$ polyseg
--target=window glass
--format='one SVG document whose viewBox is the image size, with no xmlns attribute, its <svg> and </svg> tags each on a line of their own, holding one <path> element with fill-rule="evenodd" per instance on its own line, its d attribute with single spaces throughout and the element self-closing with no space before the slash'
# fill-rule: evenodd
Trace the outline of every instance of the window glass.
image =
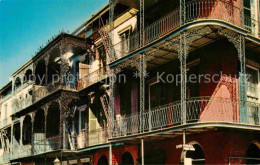
<svg viewBox="0 0 260 165">
<path fill-rule="evenodd" d="M 247 78 L 247 92 L 248 96 L 256 98 L 258 98 L 258 80 L 259 82 L 258 77 L 258 70 L 256 70 L 248 67 L 246 68 Z"/>
</svg>

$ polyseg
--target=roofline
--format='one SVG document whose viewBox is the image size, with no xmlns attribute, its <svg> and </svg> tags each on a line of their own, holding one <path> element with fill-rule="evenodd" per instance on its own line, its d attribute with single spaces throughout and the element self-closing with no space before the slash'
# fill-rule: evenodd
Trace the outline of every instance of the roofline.
<svg viewBox="0 0 260 165">
<path fill-rule="evenodd" d="M 8 85 L 12 85 L 12 81 L 10 81 L 4 85 L 0 88 L 0 93 L 8 87 L 10 86 Z"/>
<path fill-rule="evenodd" d="M 24 64 L 14 72 L 11 76 L 13 76 L 17 74 L 25 68 L 31 64 L 32 64 L 32 60 L 33 62 L 32 58 L 30 59 Z"/>
<path fill-rule="evenodd" d="M 82 24 L 78 27 L 70 34 L 75 35 L 76 35 L 80 33 L 81 31 L 82 33 L 82 29 L 86 27 L 88 25 L 96 20 L 98 16 L 103 14 L 109 10 L 109 3 L 107 3 L 104 7 L 94 14 L 87 20 Z"/>
</svg>

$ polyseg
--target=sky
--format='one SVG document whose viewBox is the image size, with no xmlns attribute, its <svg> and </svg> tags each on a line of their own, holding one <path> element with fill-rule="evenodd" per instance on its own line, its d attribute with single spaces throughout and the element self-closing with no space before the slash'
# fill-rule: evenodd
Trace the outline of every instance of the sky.
<svg viewBox="0 0 260 165">
<path fill-rule="evenodd" d="M 31 59 L 40 46 L 45 45 L 46 43 L 53 35 L 57 35 L 62 30 L 72 32 L 89 18 L 108 3 L 108 0 L 0 0 L 0 88 L 9 81 L 9 77 L 18 69 L 29 60 Z"/>
</svg>

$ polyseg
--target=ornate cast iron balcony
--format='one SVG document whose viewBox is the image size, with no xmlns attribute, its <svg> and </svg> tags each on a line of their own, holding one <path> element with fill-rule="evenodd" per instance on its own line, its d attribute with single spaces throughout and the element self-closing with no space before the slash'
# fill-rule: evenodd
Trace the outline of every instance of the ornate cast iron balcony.
<svg viewBox="0 0 260 165">
<path fill-rule="evenodd" d="M 104 67 L 101 68 L 95 71 L 90 73 L 83 77 L 79 79 L 77 86 L 77 90 L 79 91 L 83 89 L 104 79 L 108 76 L 107 75 L 108 71 L 107 73 L 108 68 Z"/>
<path fill-rule="evenodd" d="M 85 130 L 80 133 L 77 137 L 77 149 L 85 148 L 91 146 L 100 145 L 98 144 L 103 144 L 107 143 L 108 137 L 108 132 L 107 128 L 99 128 L 101 129 L 93 130 L 92 130 L 88 132 Z"/>
<path fill-rule="evenodd" d="M 39 86 L 35 85 L 35 89 L 33 93 L 33 101 L 34 103 L 45 97 L 46 97 L 51 94 L 61 89 L 66 90 L 70 90 L 75 91 L 75 89 L 70 87 L 69 85 L 67 86 L 59 85 L 55 85 L 49 84 L 51 85 L 43 86 Z"/>
<path fill-rule="evenodd" d="M 236 100 L 221 98 L 201 97 L 199 98 L 193 98 L 187 99 L 186 106 L 187 111 L 186 118 L 187 124 L 196 123 L 231 123 L 235 124 L 260 125 L 260 104 L 253 103 L 247 102 L 247 115 L 243 116 L 240 114 L 239 101 Z M 139 113 L 133 114 L 129 116 L 117 118 L 114 122 L 114 130 L 113 137 L 119 137 L 157 130 L 169 127 L 182 125 L 181 102 L 177 101 L 166 105 L 154 108 L 150 110 L 146 111 L 142 115 Z"/>
<path fill-rule="evenodd" d="M 260 27 L 260 23 L 252 18 L 243 15 L 242 9 L 241 9 L 226 1 L 222 0 L 198 0 L 196 1 L 192 1 L 185 4 L 185 20 L 184 24 L 200 20 L 219 20 L 223 22 L 227 22 L 228 23 L 247 30 L 253 35 L 260 38 L 260 33 L 259 31 Z M 164 37 L 172 32 L 181 26 L 180 15 L 180 8 L 177 8 L 167 15 L 161 18 L 155 22 L 151 24 L 144 29 L 144 47 L 149 44 L 155 41 Z M 140 36 L 138 31 L 128 38 L 119 42 L 114 45 L 115 57 L 111 62 L 113 62 L 141 48 L 140 41 Z"/>
</svg>

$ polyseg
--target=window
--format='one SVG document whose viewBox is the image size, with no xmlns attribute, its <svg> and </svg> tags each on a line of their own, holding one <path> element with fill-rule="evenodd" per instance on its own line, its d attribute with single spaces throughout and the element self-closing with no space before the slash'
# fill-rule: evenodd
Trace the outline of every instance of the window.
<svg viewBox="0 0 260 165">
<path fill-rule="evenodd" d="M 5 113 L 4 111 L 4 119 L 7 119 L 7 106 L 9 105 L 5 104 L 4 109 Z"/>
<path fill-rule="evenodd" d="M 162 83 L 158 82 L 154 82 L 149 85 L 149 106 L 151 109 L 165 104 L 167 103 L 167 92 L 166 85 Z"/>
<path fill-rule="evenodd" d="M 258 101 L 258 92 L 259 88 L 258 90 L 259 76 L 259 70 L 251 68 L 252 67 L 248 67 L 246 68 L 247 80 L 247 93 L 248 97 L 250 97 L 254 99 L 257 99 Z"/>
<path fill-rule="evenodd" d="M 244 16 L 244 24 L 246 25 L 244 25 L 246 29 L 251 31 L 252 30 L 251 25 L 252 25 L 251 18 L 251 8 L 252 0 L 243 0 L 243 4 Z"/>
<path fill-rule="evenodd" d="M 120 97 L 120 112 L 122 116 L 131 114 L 131 88 L 132 88 L 130 83 L 125 83 L 127 84 L 120 84 L 120 89 L 119 93 Z"/>
<path fill-rule="evenodd" d="M 102 46 L 98 47 L 98 51 L 99 57 L 100 67 L 104 69 L 101 70 L 105 72 L 106 70 L 106 55 L 105 48 L 102 44 Z"/>
<path fill-rule="evenodd" d="M 123 53 L 127 53 L 129 50 L 130 46 L 130 42 L 129 37 L 130 39 L 131 28 L 127 29 L 129 30 L 126 30 L 123 32 L 119 34 L 121 40 L 120 44 L 121 42 L 121 52 Z"/>
</svg>

